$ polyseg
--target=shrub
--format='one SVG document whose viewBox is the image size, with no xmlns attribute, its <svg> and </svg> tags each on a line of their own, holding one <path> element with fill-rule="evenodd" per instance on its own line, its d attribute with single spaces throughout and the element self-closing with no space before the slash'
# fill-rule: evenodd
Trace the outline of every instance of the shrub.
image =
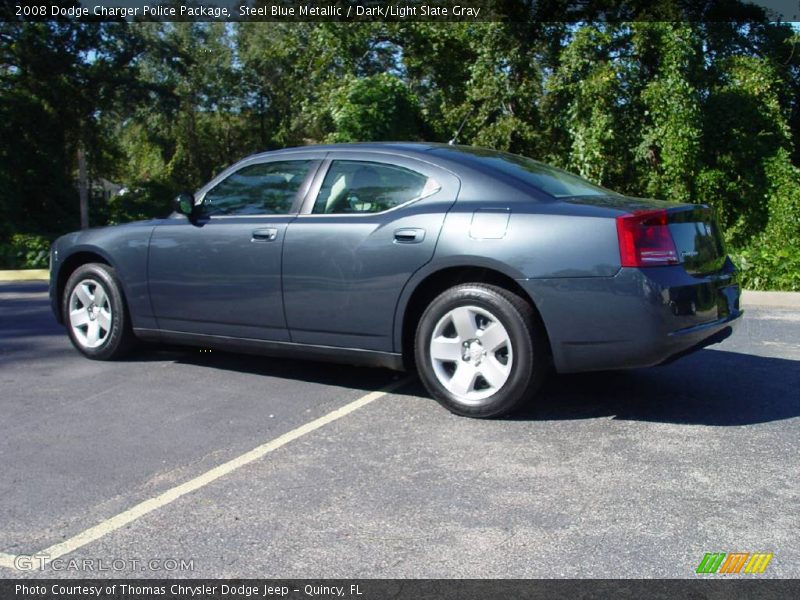
<svg viewBox="0 0 800 600">
<path fill-rule="evenodd" d="M 800 291 L 800 244 L 779 244 L 761 239 L 759 243 L 755 243 L 744 249 L 731 251 L 732 258 L 740 270 L 741 286 L 746 289 L 763 290 Z"/>
<path fill-rule="evenodd" d="M 0 242 L 0 267 L 12 269 L 30 269 L 49 268 L 49 258 L 50 240 L 44 236 L 32 234 L 13 234 L 7 242 Z"/>
</svg>

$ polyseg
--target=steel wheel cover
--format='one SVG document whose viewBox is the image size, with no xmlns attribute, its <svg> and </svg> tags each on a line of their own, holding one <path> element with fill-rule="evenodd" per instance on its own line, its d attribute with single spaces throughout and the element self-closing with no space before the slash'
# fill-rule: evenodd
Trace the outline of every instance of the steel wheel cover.
<svg viewBox="0 0 800 600">
<path fill-rule="evenodd" d="M 69 323 L 75 338 L 82 347 L 89 348 L 96 348 L 102 345 L 107 339 L 111 331 L 112 323 L 112 311 L 110 299 L 106 289 L 100 282 L 94 279 L 88 278 L 80 281 L 74 288 L 70 295 L 68 306 L 69 314 Z"/>
<path fill-rule="evenodd" d="M 445 389 L 466 404 L 476 404 L 498 392 L 509 378 L 513 364 L 512 342 L 506 329 L 497 317 L 484 308 L 469 305 L 457 307 L 449 311 L 439 320 L 434 328 L 429 345 L 430 357 L 434 373 Z"/>
</svg>

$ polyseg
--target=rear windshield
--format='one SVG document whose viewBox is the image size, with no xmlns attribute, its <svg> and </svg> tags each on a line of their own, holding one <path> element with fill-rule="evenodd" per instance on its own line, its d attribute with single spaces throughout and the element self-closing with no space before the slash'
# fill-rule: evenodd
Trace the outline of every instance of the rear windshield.
<svg viewBox="0 0 800 600">
<path fill-rule="evenodd" d="M 616 196 L 616 193 L 591 183 L 580 177 L 559 169 L 522 156 L 485 149 L 458 147 L 447 150 L 454 150 L 475 156 L 480 163 L 524 182 L 556 198 L 562 198 L 580 196 Z"/>
</svg>

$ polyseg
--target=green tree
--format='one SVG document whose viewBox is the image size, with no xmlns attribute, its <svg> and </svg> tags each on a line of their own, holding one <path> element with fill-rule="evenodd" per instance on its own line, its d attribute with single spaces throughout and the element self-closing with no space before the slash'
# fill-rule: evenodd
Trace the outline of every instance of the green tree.
<svg viewBox="0 0 800 600">
<path fill-rule="evenodd" d="M 798 287 L 800 200 L 800 36 L 788 25 L 770 22 L 758 8 L 743 8 L 747 21 L 680 21 L 671 4 L 658 8 L 651 22 L 554 23 L 518 20 L 504 23 L 1 23 L 0 34 L 0 243 L 22 232 L 9 256 L 40 256 L 42 244 L 35 234 L 53 235 L 77 227 L 76 149 L 86 149 L 90 180 L 108 179 L 126 188 L 107 205 L 94 199 L 92 223 L 162 215 L 175 191 L 197 188 L 225 166 L 254 151 L 325 141 L 416 139 L 445 142 L 461 127 L 459 142 L 518 152 L 568 168 L 625 193 L 715 206 L 748 285 Z"/>
<path fill-rule="evenodd" d="M 625 62 L 618 57 L 625 49 L 625 31 L 617 25 L 607 24 L 602 26 L 582 26 L 576 30 L 562 54 L 559 65 L 547 82 L 548 96 L 546 100 L 547 116 L 559 127 L 553 130 L 558 156 L 554 161 L 596 182 L 623 189 L 631 162 L 632 130 L 625 116 L 632 103 L 625 85 L 629 77 Z"/>
<path fill-rule="evenodd" d="M 331 94 L 328 110 L 335 131 L 327 137 L 330 141 L 340 142 L 398 140 L 416 139 L 419 108 L 416 99 L 405 84 L 396 76 L 384 73 L 361 78 L 349 77 Z"/>
<path fill-rule="evenodd" d="M 702 130 L 701 84 L 702 72 L 702 57 L 698 38 L 691 23 L 644 22 L 632 24 L 632 50 L 638 58 L 638 69 L 631 71 L 636 82 L 639 105 L 639 143 L 636 149 L 636 158 L 641 166 L 640 175 L 646 195 L 682 202 L 695 202 L 694 182 L 698 172 Z"/>
<path fill-rule="evenodd" d="M 1 232 L 19 231 L 52 234 L 78 226 L 77 197 L 73 183 L 78 147 L 87 150 L 90 157 L 90 170 L 97 175 L 105 146 L 101 118 L 133 79 L 127 68 L 138 50 L 123 26 L 115 24 L 41 23 L 0 22 L 0 190 Z"/>
</svg>

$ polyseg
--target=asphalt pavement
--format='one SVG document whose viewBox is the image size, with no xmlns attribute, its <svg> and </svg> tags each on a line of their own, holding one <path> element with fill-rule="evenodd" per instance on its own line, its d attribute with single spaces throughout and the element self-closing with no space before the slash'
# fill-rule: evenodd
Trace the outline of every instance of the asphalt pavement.
<svg viewBox="0 0 800 600">
<path fill-rule="evenodd" d="M 537 402 L 508 420 L 482 421 L 454 417 L 425 395 L 417 380 L 390 371 L 175 348 L 146 347 L 120 363 L 93 362 L 80 356 L 51 316 L 44 283 L 2 283 L 0 297 L 0 577 L 227 577 L 352 578 L 691 577 L 706 552 L 767 552 L 774 556 L 760 577 L 800 577 L 800 344 L 800 310 L 750 307 L 732 338 L 663 368 L 552 377 Z M 28 558 L 51 549 L 51 562 Z"/>
</svg>

